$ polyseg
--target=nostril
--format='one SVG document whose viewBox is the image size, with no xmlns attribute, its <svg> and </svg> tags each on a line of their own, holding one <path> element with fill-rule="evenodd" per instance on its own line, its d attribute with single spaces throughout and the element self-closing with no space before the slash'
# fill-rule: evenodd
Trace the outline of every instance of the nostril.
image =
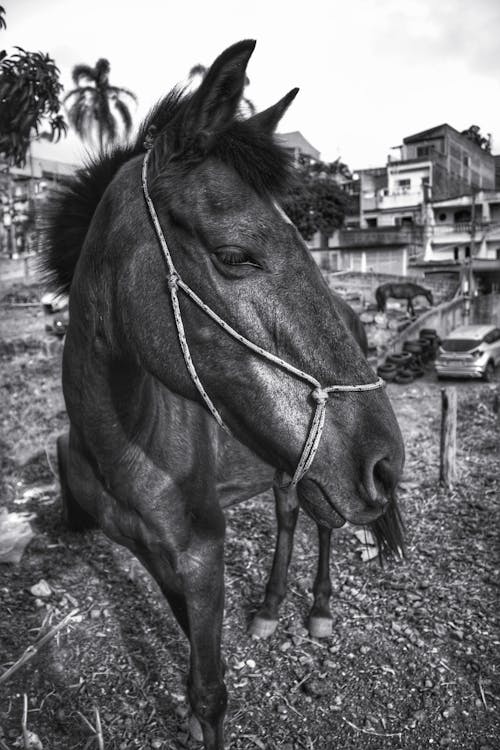
<svg viewBox="0 0 500 750">
<path fill-rule="evenodd" d="M 388 502 L 394 490 L 397 481 L 396 472 L 392 469 L 390 460 L 385 457 L 378 460 L 367 469 L 365 484 L 370 504 L 375 506 L 384 507 Z"/>
<path fill-rule="evenodd" d="M 374 466 L 373 472 L 374 474 L 374 480 L 377 486 L 381 486 L 382 494 L 391 494 L 395 487 L 397 482 L 396 474 L 392 467 L 389 458 L 381 458 Z"/>
</svg>

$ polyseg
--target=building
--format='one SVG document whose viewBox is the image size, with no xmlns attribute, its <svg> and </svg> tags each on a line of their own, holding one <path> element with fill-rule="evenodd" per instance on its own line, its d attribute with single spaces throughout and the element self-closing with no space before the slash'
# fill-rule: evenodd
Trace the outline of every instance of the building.
<svg viewBox="0 0 500 750">
<path fill-rule="evenodd" d="M 327 254 L 317 258 L 320 266 L 331 271 L 350 270 L 365 272 L 374 271 L 388 274 L 403 275 L 422 274 L 417 260 L 422 261 L 429 201 L 442 201 L 458 195 L 471 195 L 473 191 L 495 191 L 495 174 L 500 169 L 498 160 L 472 140 L 446 123 L 404 138 L 402 144 L 394 149 L 385 167 L 358 170 L 352 183 L 344 186 L 357 200 L 354 212 L 346 218 L 344 228 L 335 233 L 329 240 Z"/>
<path fill-rule="evenodd" d="M 434 200 L 427 203 L 423 231 L 423 246 L 421 255 L 411 260 L 413 267 L 420 269 L 427 276 L 438 276 L 453 279 L 456 287 L 462 286 L 464 293 L 475 292 L 487 293 L 500 291 L 500 191 L 490 190 L 479 190 L 441 200 Z"/>
<path fill-rule="evenodd" d="M 75 169 L 75 165 L 39 157 L 29 152 L 26 164 L 23 168 L 17 167 L 10 167 L 0 161 L 0 254 L 12 257 L 36 251 L 36 236 L 34 223 L 38 207 L 42 204 L 48 188 L 59 181 L 65 175 L 72 174 Z"/>
<path fill-rule="evenodd" d="M 304 157 L 310 161 L 320 161 L 320 152 L 306 140 L 300 131 L 294 131 L 289 133 L 277 134 L 277 139 L 285 149 L 292 156 L 294 164 L 298 164 Z"/>
</svg>

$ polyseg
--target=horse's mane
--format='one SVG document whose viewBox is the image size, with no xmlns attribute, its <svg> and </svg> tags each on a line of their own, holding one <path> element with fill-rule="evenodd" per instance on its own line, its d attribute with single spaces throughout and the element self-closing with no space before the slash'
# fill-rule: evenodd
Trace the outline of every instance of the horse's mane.
<svg viewBox="0 0 500 750">
<path fill-rule="evenodd" d="M 39 266 L 47 280 L 58 292 L 69 293 L 75 268 L 92 218 L 105 191 L 121 167 L 133 158 L 146 151 L 145 140 L 154 134 L 155 162 L 158 166 L 155 182 L 155 193 L 161 188 L 162 179 L 168 171 L 167 161 L 172 155 L 172 148 L 182 135 L 185 117 L 193 95 L 176 88 L 160 101 L 150 112 L 140 127 L 135 141 L 124 146 L 116 146 L 93 157 L 89 157 L 84 165 L 74 175 L 63 178 L 52 192 L 40 223 L 43 250 Z M 244 182 L 249 185 L 260 195 L 278 195 L 286 191 L 290 178 L 290 158 L 285 148 L 281 147 L 273 135 L 256 127 L 251 118 L 243 120 L 236 117 L 207 144 L 203 152 L 192 150 L 185 160 L 185 169 L 191 168 L 203 158 L 212 155 L 234 168 Z M 183 166 L 180 159 L 177 166 Z"/>
</svg>

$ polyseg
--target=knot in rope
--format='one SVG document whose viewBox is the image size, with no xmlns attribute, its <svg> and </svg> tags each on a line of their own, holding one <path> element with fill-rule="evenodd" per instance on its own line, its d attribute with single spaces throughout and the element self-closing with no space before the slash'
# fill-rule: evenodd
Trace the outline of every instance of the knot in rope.
<svg viewBox="0 0 500 750">
<path fill-rule="evenodd" d="M 319 404 L 323 404 L 329 399 L 329 395 L 328 391 L 318 386 L 313 389 L 311 393 L 311 398 Z"/>
<path fill-rule="evenodd" d="M 177 289 L 178 287 L 179 280 L 179 276 L 175 273 L 171 273 L 167 278 L 167 282 L 170 289 Z"/>
</svg>

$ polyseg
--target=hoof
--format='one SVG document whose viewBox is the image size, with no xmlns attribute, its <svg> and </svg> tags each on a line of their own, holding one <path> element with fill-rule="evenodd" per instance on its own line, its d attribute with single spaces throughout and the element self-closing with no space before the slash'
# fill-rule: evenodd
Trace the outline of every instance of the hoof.
<svg viewBox="0 0 500 750">
<path fill-rule="evenodd" d="M 260 638 L 268 638 L 275 632 L 278 622 L 277 620 L 264 618 L 257 615 L 253 620 L 249 628 L 250 635 Z"/>
<path fill-rule="evenodd" d="M 331 618 L 323 617 L 318 617 L 312 616 L 309 620 L 308 628 L 310 636 L 316 638 L 326 638 L 331 636 L 333 631 L 333 624 Z"/>
<path fill-rule="evenodd" d="M 202 730 L 201 725 L 197 718 L 192 714 L 189 720 L 189 733 L 192 738 L 197 742 L 203 742 L 203 734 Z"/>
</svg>

